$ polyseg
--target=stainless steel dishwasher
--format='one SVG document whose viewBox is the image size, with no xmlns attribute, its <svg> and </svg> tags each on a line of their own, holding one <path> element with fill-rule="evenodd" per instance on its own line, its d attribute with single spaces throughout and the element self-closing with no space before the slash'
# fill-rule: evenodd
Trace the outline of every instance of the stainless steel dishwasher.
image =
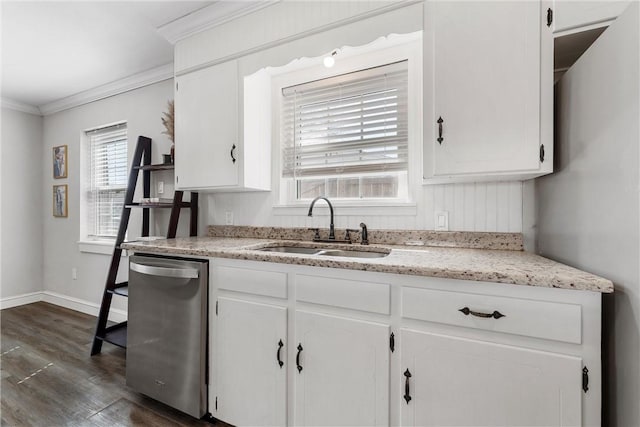
<svg viewBox="0 0 640 427">
<path fill-rule="evenodd" d="M 207 316 L 208 262 L 204 260 L 188 260 L 147 255 L 130 256 L 126 369 L 126 382 L 128 386 L 139 392 L 195 417 L 200 418 L 206 413 L 207 397 L 206 379 L 207 373 Z"/>
</svg>

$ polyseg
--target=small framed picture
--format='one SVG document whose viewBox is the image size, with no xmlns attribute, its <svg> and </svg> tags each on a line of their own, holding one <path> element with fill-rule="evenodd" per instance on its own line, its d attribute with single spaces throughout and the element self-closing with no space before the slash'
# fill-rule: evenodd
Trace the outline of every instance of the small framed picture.
<svg viewBox="0 0 640 427">
<path fill-rule="evenodd" d="M 68 217 L 68 210 L 67 195 L 68 187 L 65 183 L 65 185 L 53 185 L 53 217 Z"/>
<path fill-rule="evenodd" d="M 67 178 L 67 145 L 63 145 L 59 146 L 53 147 L 53 178 L 56 179 Z"/>
</svg>

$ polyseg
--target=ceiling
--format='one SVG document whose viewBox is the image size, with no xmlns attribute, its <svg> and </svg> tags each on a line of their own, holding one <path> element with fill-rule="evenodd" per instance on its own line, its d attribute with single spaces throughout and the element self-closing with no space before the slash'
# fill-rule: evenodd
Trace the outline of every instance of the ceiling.
<svg viewBox="0 0 640 427">
<path fill-rule="evenodd" d="M 2 66 L 1 91 L 2 97 L 25 104 L 38 107 L 123 78 L 173 62 L 173 45 L 159 33 L 157 29 L 217 2 L 211 1 L 13 1 L 2 0 L 1 6 Z"/>
<path fill-rule="evenodd" d="M 46 111 L 44 107 L 63 99 L 173 62 L 173 43 L 176 39 L 175 29 L 185 29 L 184 22 L 199 15 L 221 19 L 259 2 L 255 0 L 155 1 L 50 1 L 0 0 L 1 28 L 1 75 L 0 88 L 3 101 L 9 100 Z M 599 36 L 604 28 L 597 29 L 555 38 L 555 81 L 559 78 Z"/>
</svg>

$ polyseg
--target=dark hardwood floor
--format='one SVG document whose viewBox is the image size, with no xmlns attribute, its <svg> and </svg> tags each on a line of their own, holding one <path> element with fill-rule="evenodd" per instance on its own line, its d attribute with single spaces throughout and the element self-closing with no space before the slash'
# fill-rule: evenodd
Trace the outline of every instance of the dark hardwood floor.
<svg viewBox="0 0 640 427">
<path fill-rule="evenodd" d="M 94 317 L 42 302 L 31 304 L 0 311 L 1 425 L 15 426 L 213 426 L 207 422 L 198 420 L 133 391 L 125 385 L 125 350 L 105 343 L 100 354 L 90 357 L 90 350 L 96 321 Z"/>
</svg>

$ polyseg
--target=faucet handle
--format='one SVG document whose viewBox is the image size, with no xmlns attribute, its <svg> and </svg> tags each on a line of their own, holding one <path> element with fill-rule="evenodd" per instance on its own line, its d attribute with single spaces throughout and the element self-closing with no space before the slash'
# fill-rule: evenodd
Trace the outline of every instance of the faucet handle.
<svg viewBox="0 0 640 427">
<path fill-rule="evenodd" d="M 363 222 L 360 223 L 361 231 L 361 244 L 363 245 L 367 245 L 369 244 L 368 237 L 368 232 L 366 224 Z"/>
<path fill-rule="evenodd" d="M 313 239 L 314 240 L 320 240 L 319 228 L 308 228 L 308 230 L 316 232 L 315 233 Z"/>
<path fill-rule="evenodd" d="M 361 231 L 358 229 L 346 229 L 345 232 L 345 237 L 344 239 L 350 243 L 351 243 L 351 237 L 350 233 L 358 233 Z"/>
</svg>

